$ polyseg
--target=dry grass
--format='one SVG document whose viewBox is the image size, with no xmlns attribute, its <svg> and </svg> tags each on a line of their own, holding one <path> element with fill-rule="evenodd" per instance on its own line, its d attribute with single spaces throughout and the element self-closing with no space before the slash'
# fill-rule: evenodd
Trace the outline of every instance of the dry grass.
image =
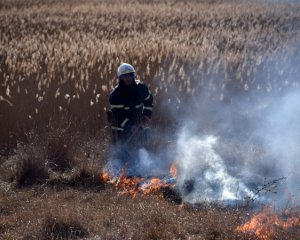
<svg viewBox="0 0 300 240">
<path fill-rule="evenodd" d="M 155 112 L 152 123 L 162 132 L 176 123 L 168 110 L 170 102 L 175 112 L 185 112 L 187 102 L 200 95 L 209 102 L 235 103 L 242 94 L 250 101 L 259 102 L 261 96 L 299 88 L 300 60 L 299 44 L 300 32 L 300 5 L 286 3 L 268 4 L 258 1 L 192 1 L 126 0 L 121 6 L 117 0 L 90 1 L 3 0 L 0 4 L 0 239 L 66 239 L 75 238 L 98 239 L 256 239 L 253 234 L 245 235 L 235 230 L 248 216 L 246 210 L 208 206 L 199 208 L 173 205 L 182 201 L 165 189 L 165 198 L 150 195 L 133 200 L 128 196 L 119 194 L 102 182 L 98 176 L 101 168 L 107 161 L 108 139 L 106 116 L 108 105 L 108 95 L 115 83 L 116 68 L 122 61 L 132 63 L 136 68 L 140 79 L 147 83 L 155 96 Z M 285 236 L 296 239 L 299 228 L 290 233 L 279 232 L 273 239 L 281 239 Z M 212 125 L 208 115 L 207 120 L 206 128 Z"/>
<path fill-rule="evenodd" d="M 182 208 L 175 206 L 160 198 L 155 196 L 150 196 L 134 200 L 125 195 L 120 195 L 108 188 L 100 192 L 76 191 L 67 188 L 63 190 L 59 191 L 47 188 L 40 188 L 24 191 L 1 193 L 1 206 L 7 207 L 6 214 L 1 214 L 0 224 L 5 227 L 1 236 L 4 239 L 8 238 L 17 239 L 28 236 L 32 236 L 32 239 L 58 239 L 53 236 L 64 236 L 62 239 L 67 239 L 66 236 L 70 233 L 71 229 L 78 233 L 77 237 L 89 236 L 93 239 L 186 239 L 190 238 L 193 239 L 242 239 L 241 235 L 234 230 L 240 221 L 237 213 L 232 210 L 228 210 L 212 208 L 208 208 L 201 210 L 194 210 L 188 207 Z"/>
<path fill-rule="evenodd" d="M 1 121 L 6 123 L 0 126 L 0 139 L 2 146 L 9 145 L 13 147 L 26 131 L 34 129 L 38 132 L 60 122 L 72 122 L 71 127 L 86 133 L 95 134 L 105 127 L 109 93 L 115 83 L 116 68 L 123 61 L 132 63 L 136 68 L 140 79 L 149 84 L 157 102 L 154 123 L 163 127 L 169 125 L 172 120 L 169 116 L 167 103 L 173 103 L 177 111 L 184 110 L 187 98 L 201 94 L 205 98 L 215 101 L 234 102 L 236 96 L 257 92 L 248 96 L 250 101 L 259 101 L 259 96 L 275 92 L 279 93 L 289 88 L 298 88 L 299 64 L 299 4 L 272 4 L 225 1 L 215 2 L 195 1 L 188 3 L 179 0 L 168 3 L 157 1 L 126 1 L 126 7 L 121 6 L 114 1 L 61 2 L 29 1 L 3 1 L 0 11 L 1 26 L 0 61 L 1 96 L 0 109 Z"/>
<path fill-rule="evenodd" d="M 237 227 L 241 225 L 250 215 L 246 208 L 226 208 L 207 204 L 194 206 L 174 204 L 171 199 L 155 195 L 142 196 L 132 199 L 129 195 L 117 193 L 110 185 L 104 185 L 100 188 L 96 188 L 83 185 L 56 184 L 50 185 L 36 185 L 29 188 L 16 189 L 1 182 L 0 195 L 0 222 L 1 230 L 0 235 L 2 239 L 76 239 L 80 238 L 89 239 L 203 239 L 256 239 L 255 234 L 250 232 L 245 234 L 237 231 Z M 287 235 L 291 239 L 297 239 L 299 230 L 296 225 L 294 229 L 279 229 L 273 239 L 281 239 Z"/>
<path fill-rule="evenodd" d="M 49 217 L 44 220 L 44 225 L 41 227 L 43 228 L 42 233 L 42 239 L 72 239 L 83 238 L 89 235 L 87 231 L 78 221 L 74 220 L 66 219 L 60 215 L 61 216 L 55 217 Z"/>
<path fill-rule="evenodd" d="M 49 173 L 47 171 L 46 165 L 46 161 L 44 149 L 34 143 L 32 143 L 25 146 L 19 147 L 18 151 L 13 155 L 10 156 L 7 160 L 2 163 L 0 167 L 1 179 L 7 182 L 13 182 L 16 187 L 29 187 L 35 184 L 41 184 L 46 182 L 49 177 Z"/>
<path fill-rule="evenodd" d="M 14 188 L 31 187 L 35 185 L 59 186 L 84 187 L 82 188 L 96 189 L 103 188 L 103 182 L 99 179 L 99 174 L 103 166 L 107 161 L 108 139 L 104 140 L 83 138 L 84 140 L 77 139 L 76 136 L 67 134 L 61 129 L 57 129 L 48 134 L 44 134 L 42 138 L 35 135 L 26 140 L 30 143 L 20 145 L 15 153 L 6 157 L 2 156 L 1 159 L 3 161 L 0 166 L 0 180 L 10 183 Z"/>
</svg>

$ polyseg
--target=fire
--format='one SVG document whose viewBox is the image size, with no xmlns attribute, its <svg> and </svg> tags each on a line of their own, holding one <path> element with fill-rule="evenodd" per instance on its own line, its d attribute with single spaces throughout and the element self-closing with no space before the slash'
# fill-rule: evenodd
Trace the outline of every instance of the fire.
<svg viewBox="0 0 300 240">
<path fill-rule="evenodd" d="M 131 195 L 134 199 L 138 193 L 138 185 L 142 180 L 142 178 L 135 177 L 131 178 L 129 178 L 124 175 L 123 175 L 119 177 L 115 183 L 113 183 L 118 191 L 124 193 Z"/>
<path fill-rule="evenodd" d="M 100 176 L 100 180 L 104 182 L 106 182 L 110 181 L 110 177 L 108 173 L 109 172 L 104 171 Z"/>
<path fill-rule="evenodd" d="M 177 178 L 177 164 L 175 163 L 173 163 L 170 168 L 170 172 L 171 176 L 174 176 L 172 177 Z"/>
<path fill-rule="evenodd" d="M 300 228 L 300 217 L 298 213 L 296 216 L 291 216 L 283 218 L 279 216 L 270 208 L 264 208 L 263 211 L 256 214 L 251 218 L 251 220 L 242 225 L 237 228 L 237 231 L 247 233 L 254 233 L 258 239 L 264 239 L 262 240 L 273 239 L 279 234 L 280 236 L 292 228 L 297 227 L 295 228 Z"/>
<path fill-rule="evenodd" d="M 171 177 L 162 179 L 154 177 L 150 179 L 148 179 L 141 177 L 127 177 L 125 169 L 118 177 L 111 177 L 107 171 L 101 172 L 100 177 L 101 181 L 111 184 L 115 187 L 118 192 L 124 194 L 128 194 L 134 198 L 140 193 L 144 195 L 155 193 L 160 193 L 160 190 L 164 187 L 173 187 L 175 184 L 175 180 L 177 176 L 177 171 L 176 164 L 172 164 L 170 169 L 170 173 Z M 174 181 L 170 181 L 171 178 Z"/>
<path fill-rule="evenodd" d="M 158 178 L 153 178 L 151 179 L 140 187 L 139 190 L 143 192 L 144 194 L 148 194 L 152 193 L 159 192 L 159 190 L 163 187 L 171 186 L 164 180 L 162 180 Z"/>
</svg>

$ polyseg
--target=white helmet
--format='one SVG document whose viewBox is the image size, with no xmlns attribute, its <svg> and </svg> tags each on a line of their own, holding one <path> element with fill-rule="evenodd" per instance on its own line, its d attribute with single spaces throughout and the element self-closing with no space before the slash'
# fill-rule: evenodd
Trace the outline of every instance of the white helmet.
<svg viewBox="0 0 300 240">
<path fill-rule="evenodd" d="M 134 67 L 131 65 L 127 63 L 122 63 L 118 68 L 118 70 L 117 75 L 119 79 L 120 77 L 121 76 L 127 74 L 132 73 L 135 78 L 135 72 L 136 74 Z"/>
</svg>

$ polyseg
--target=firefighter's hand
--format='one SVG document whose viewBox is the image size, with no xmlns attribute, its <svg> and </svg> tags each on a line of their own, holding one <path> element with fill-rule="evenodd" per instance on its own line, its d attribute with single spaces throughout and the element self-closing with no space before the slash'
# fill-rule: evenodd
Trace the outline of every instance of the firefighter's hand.
<svg viewBox="0 0 300 240">
<path fill-rule="evenodd" d="M 147 116 L 143 115 L 142 118 L 142 120 L 143 124 L 148 125 L 150 124 L 150 118 Z"/>
</svg>

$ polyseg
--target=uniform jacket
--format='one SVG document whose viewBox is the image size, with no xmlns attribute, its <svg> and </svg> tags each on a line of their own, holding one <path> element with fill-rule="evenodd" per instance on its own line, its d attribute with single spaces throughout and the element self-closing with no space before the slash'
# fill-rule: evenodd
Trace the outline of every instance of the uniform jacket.
<svg viewBox="0 0 300 240">
<path fill-rule="evenodd" d="M 112 113 L 112 130 L 121 133 L 124 131 L 129 131 L 133 125 L 135 125 L 141 122 L 143 115 L 151 118 L 153 103 L 153 97 L 147 86 L 140 81 L 136 79 L 130 86 L 126 86 L 121 80 L 119 83 L 114 89 L 110 95 L 109 101 Z"/>
</svg>

